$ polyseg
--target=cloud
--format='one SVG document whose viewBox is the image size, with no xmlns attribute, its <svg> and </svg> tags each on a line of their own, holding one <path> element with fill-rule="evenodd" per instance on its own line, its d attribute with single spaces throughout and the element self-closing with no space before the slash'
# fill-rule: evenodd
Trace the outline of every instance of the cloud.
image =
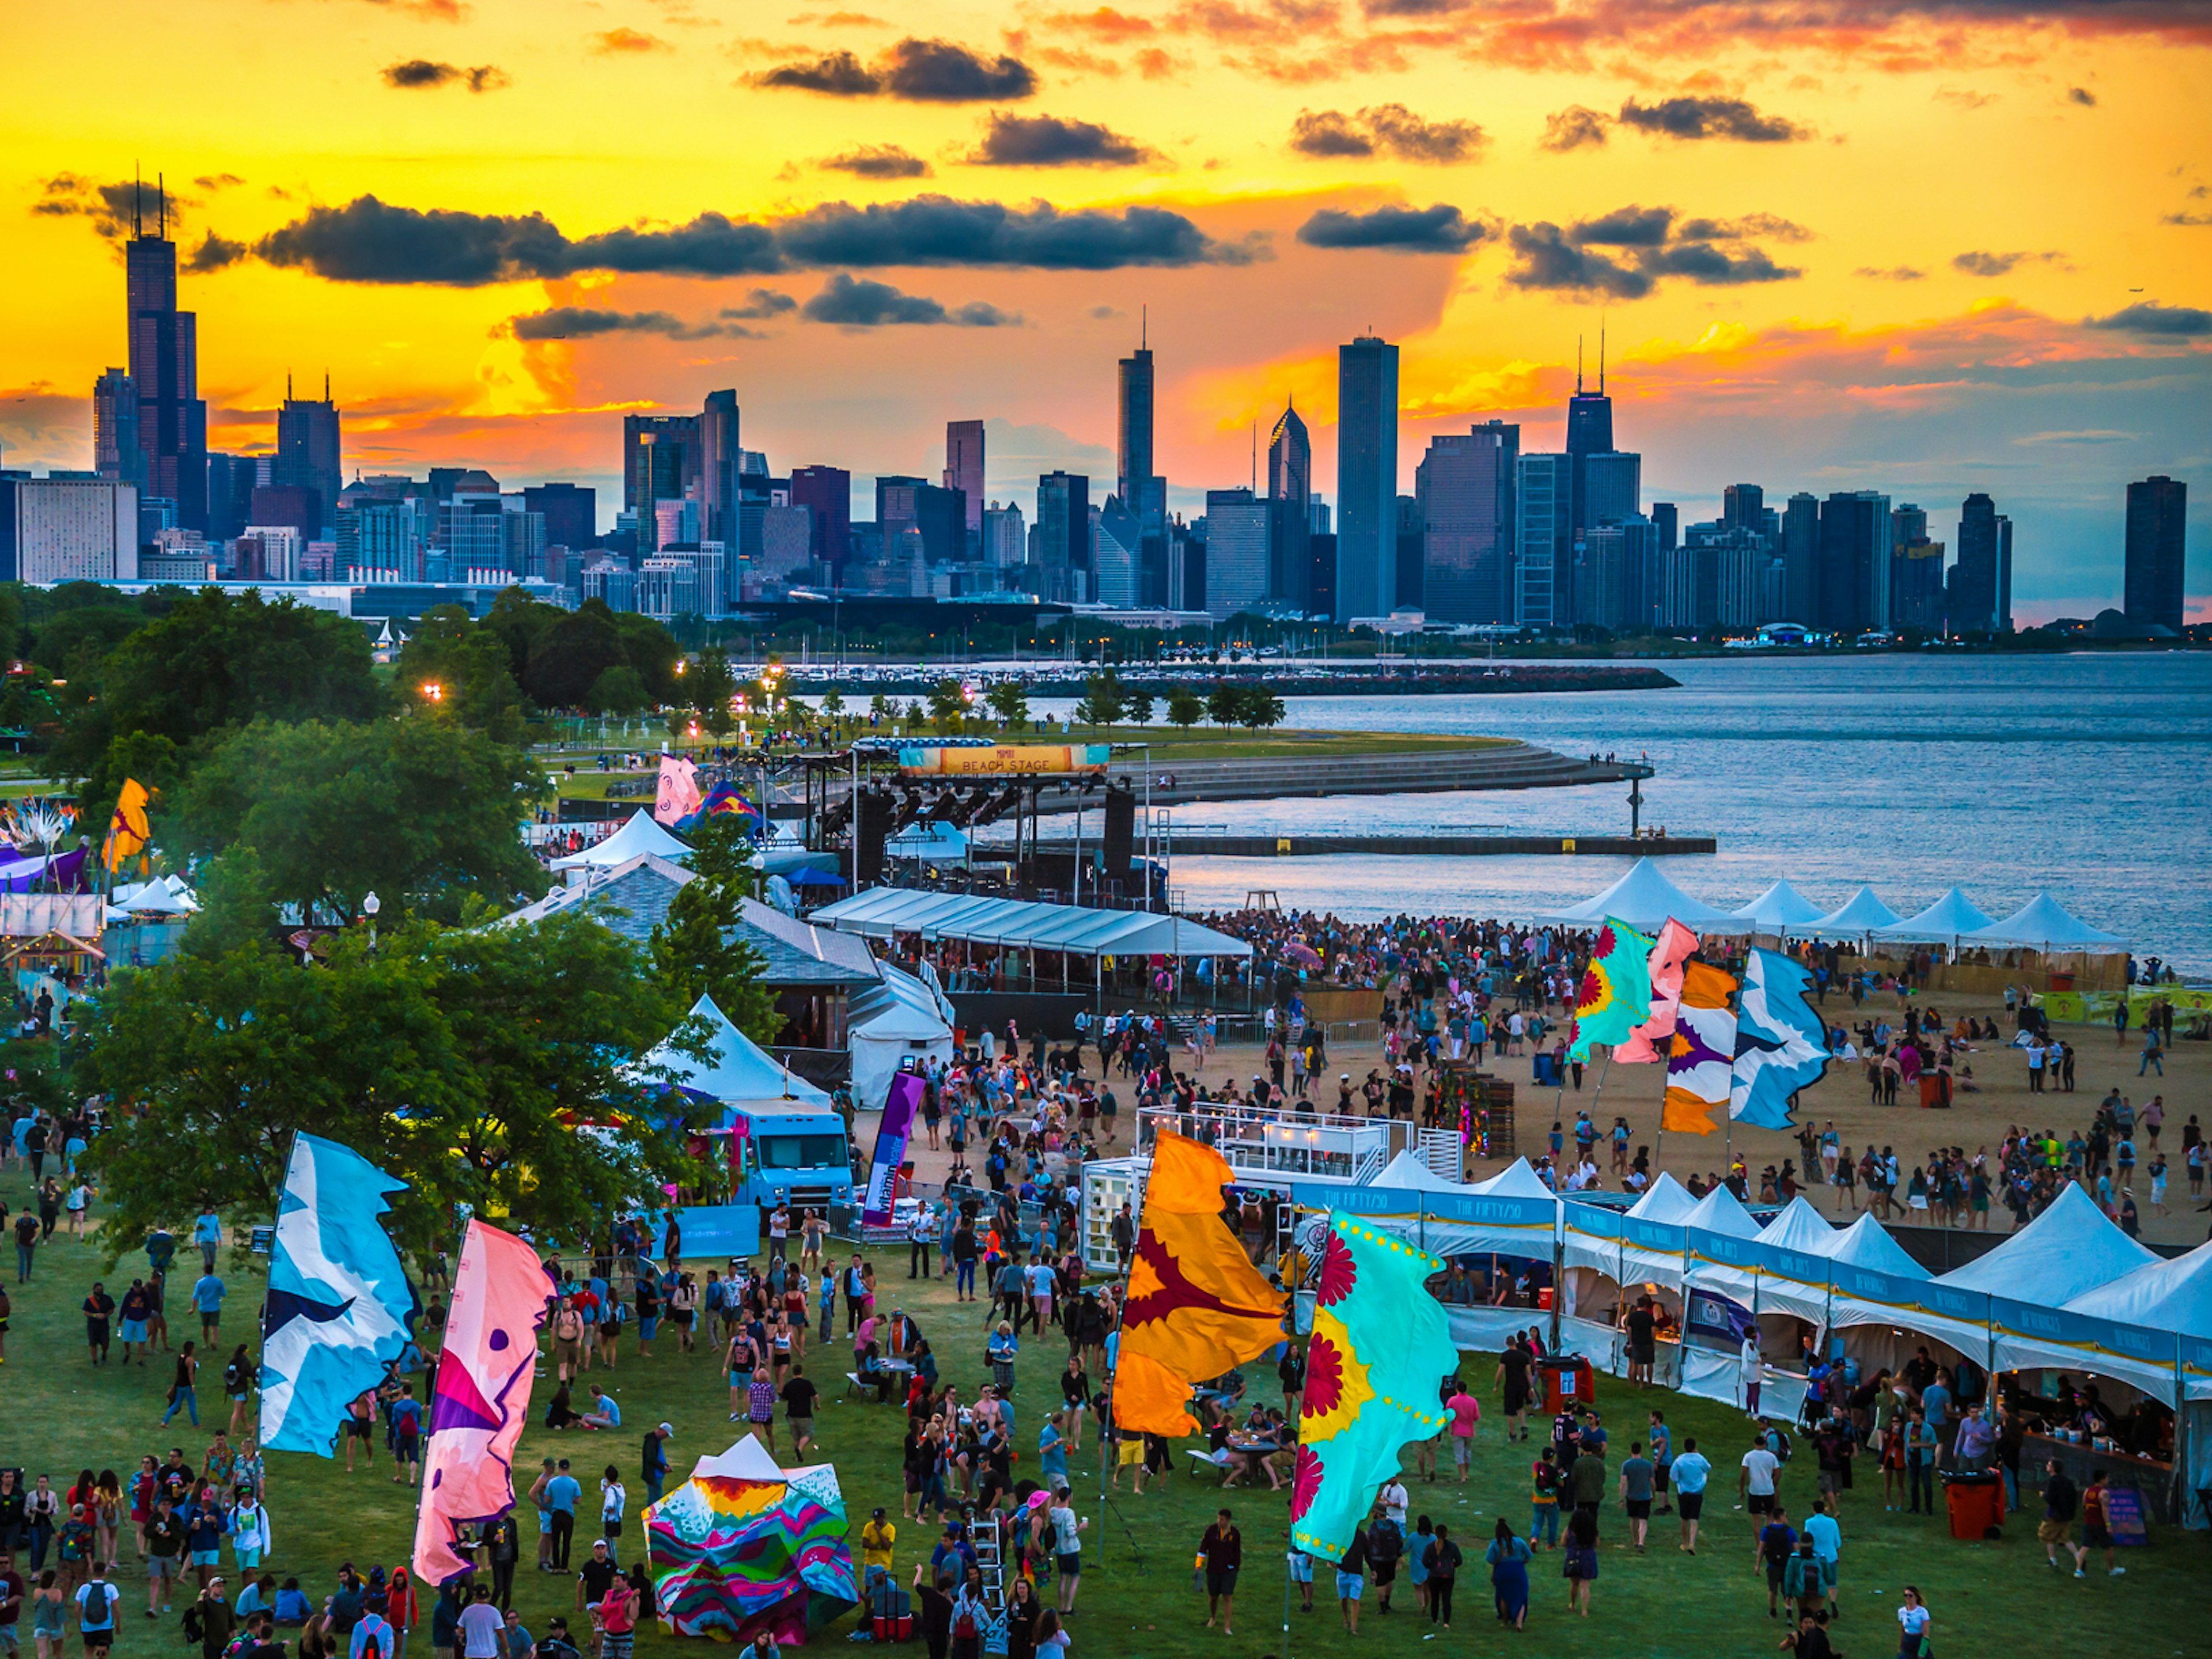
<svg viewBox="0 0 2212 1659">
<path fill-rule="evenodd" d="M 2163 216 L 2160 222 L 2165 224 L 2180 227 L 2194 227 L 2198 228 L 2212 226 L 2212 214 L 2180 211 Z"/>
<path fill-rule="evenodd" d="M 209 274 L 237 263 L 246 258 L 248 250 L 244 243 L 221 238 L 210 230 L 182 267 L 189 274 Z"/>
<path fill-rule="evenodd" d="M 1156 33 L 1158 27 L 1152 20 L 1121 11 L 1111 6 L 1101 5 L 1092 11 L 1079 13 L 1058 13 L 1038 18 L 1039 26 L 1086 34 L 1101 40 L 1115 42 L 1148 37 Z"/>
<path fill-rule="evenodd" d="M 866 68 L 851 51 L 840 49 L 811 62 L 783 65 L 751 76 L 752 84 L 764 88 L 811 91 L 833 96 L 873 96 L 882 90 L 881 80 Z"/>
<path fill-rule="evenodd" d="M 2067 94 L 2069 100 L 2075 105 L 2088 107 L 2096 107 L 2099 101 L 2095 94 L 2088 89 L 2078 86 L 2069 88 Z"/>
<path fill-rule="evenodd" d="M 211 191 L 242 185 L 247 181 L 234 173 L 224 173 L 217 174 L 199 176 L 192 181 L 199 188 Z"/>
<path fill-rule="evenodd" d="M 2030 262 L 2063 264 L 2063 255 L 2055 251 L 1996 252 L 1977 250 L 1966 252 L 1954 256 L 1951 263 L 1954 268 L 1961 273 L 1981 277 L 1996 277 L 2008 274 L 2021 264 Z"/>
<path fill-rule="evenodd" d="M 1656 135 L 1687 141 L 1717 137 L 1750 143 L 1778 143 L 1811 137 L 1811 131 L 1779 117 L 1763 115 L 1750 103 L 1742 100 L 1686 96 L 1668 97 L 1646 105 L 1632 97 L 1618 113 L 1619 122 Z"/>
<path fill-rule="evenodd" d="M 947 265 L 1102 270 L 1127 267 L 1246 264 L 1267 256 L 1264 236 L 1227 244 L 1212 240 L 1182 214 L 1155 207 L 1061 211 L 1043 202 L 1020 208 L 928 195 L 887 204 L 825 204 L 771 224 L 732 220 L 718 213 L 702 213 L 687 224 L 659 229 L 626 228 L 572 240 L 543 214 L 502 216 L 393 206 L 366 195 L 342 207 L 317 206 L 257 242 L 254 252 L 265 262 L 341 282 L 468 286 L 567 276 L 590 270 L 717 276 L 777 274 L 792 265 L 881 267 Z"/>
<path fill-rule="evenodd" d="M 2106 316 L 2084 319 L 2085 325 L 2094 329 L 2156 336 L 2192 337 L 2212 336 L 2212 310 L 2191 307 L 2174 307 L 2142 301 Z"/>
<path fill-rule="evenodd" d="M 43 181 L 41 196 L 29 210 L 38 216 L 88 218 L 96 234 L 109 240 L 119 240 L 130 234 L 136 215 L 142 210 L 145 223 L 154 224 L 158 211 L 158 185 L 130 179 L 100 183 L 82 175 L 63 172 Z M 173 234 L 181 218 L 180 205 L 190 205 L 173 191 L 167 195 L 167 218 Z"/>
<path fill-rule="evenodd" d="M 723 308 L 719 314 L 725 319 L 741 320 L 766 319 L 787 313 L 796 308 L 797 301 L 784 293 L 763 288 L 755 288 L 750 290 L 747 303 L 744 307 Z"/>
<path fill-rule="evenodd" d="M 671 44 L 654 36 L 627 27 L 620 27 L 592 35 L 592 50 L 595 55 L 605 56 L 647 53 L 675 50 Z"/>
<path fill-rule="evenodd" d="M 1393 103 L 1363 108 L 1350 117 L 1339 111 L 1301 112 L 1294 121 L 1291 147 L 1300 153 L 1318 157 L 1370 157 L 1386 153 L 1403 161 L 1447 165 L 1475 158 L 1486 142 L 1483 130 L 1474 123 L 1459 120 L 1430 121 L 1417 115 L 1402 104 Z"/>
<path fill-rule="evenodd" d="M 1370 249 L 1409 252 L 1462 253 L 1489 234 L 1485 225 L 1467 220 L 1458 208 L 1445 204 L 1423 209 L 1386 207 L 1360 215 L 1328 208 L 1316 212 L 1298 229 L 1297 240 L 1314 247 L 1334 249 Z"/>
<path fill-rule="evenodd" d="M 1916 282 L 1924 279 L 1926 273 L 1919 269 L 1905 264 L 1887 268 L 1863 266 L 1857 268 L 1854 274 L 1863 278 L 1901 282 Z"/>
<path fill-rule="evenodd" d="M 1018 323 L 1019 319 L 983 302 L 975 302 L 951 310 L 932 297 L 907 295 L 890 285 L 838 272 L 799 309 L 806 320 L 857 329 L 897 325 L 948 325 L 975 327 L 1006 326 Z"/>
<path fill-rule="evenodd" d="M 845 10 L 822 14 L 805 14 L 791 17 L 787 21 L 791 27 L 814 25 L 827 27 L 889 27 L 888 20 L 864 13 Z"/>
<path fill-rule="evenodd" d="M 1565 153 L 1583 146 L 1603 146 L 1607 142 L 1607 118 L 1599 112 L 1583 106 L 1575 105 L 1547 115 L 1545 134 L 1539 147 L 1552 153 Z"/>
<path fill-rule="evenodd" d="M 1733 286 L 1783 281 L 1802 274 L 1798 269 L 1780 264 L 1753 239 L 1802 240 L 1810 234 L 1788 220 L 1761 212 L 1735 218 L 1680 218 L 1672 207 L 1632 204 L 1561 228 L 1549 222 L 1511 228 L 1507 239 L 1516 260 L 1506 280 L 1523 289 L 1604 295 L 1626 300 L 1643 298 L 1666 277 L 1681 277 L 1700 286 Z"/>
<path fill-rule="evenodd" d="M 2023 434 L 2010 441 L 2017 447 L 2069 446 L 2098 446 L 2135 441 L 2141 434 L 2110 428 L 2090 428 L 2087 429 L 2042 431 Z"/>
<path fill-rule="evenodd" d="M 1009 55 L 988 59 L 953 42 L 909 37 L 896 44 L 870 69 L 848 50 L 835 51 L 811 62 L 787 64 L 751 76 L 752 84 L 766 88 L 802 90 L 842 97 L 886 96 L 916 102 L 966 102 L 1023 99 L 1035 93 L 1038 83 L 1033 70 Z"/>
<path fill-rule="evenodd" d="M 667 311 L 624 312 L 576 307 L 555 307 L 541 312 L 520 315 L 509 319 L 505 329 L 516 339 L 532 343 L 597 337 L 614 334 L 652 334 L 682 341 L 714 337 L 758 337 L 751 330 L 720 324 L 688 325 Z"/>
<path fill-rule="evenodd" d="M 1155 153 L 1101 125 L 1043 115 L 1029 118 L 994 112 L 980 146 L 965 158 L 972 164 L 1004 167 L 1130 166 L 1152 160 Z"/>
<path fill-rule="evenodd" d="M 930 176 L 930 164 L 896 145 L 864 145 L 822 160 L 818 167 L 869 179 L 902 179 Z"/>
<path fill-rule="evenodd" d="M 502 88 L 511 84 L 510 77 L 495 64 L 465 68 L 446 63 L 417 58 L 392 63 L 380 72 L 386 86 L 399 89 L 430 89 L 457 82 L 465 84 L 471 92 L 480 93 Z"/>
<path fill-rule="evenodd" d="M 1932 94 L 1932 100 L 1948 103 L 1964 111 L 1979 110 L 1998 100 L 1998 94 L 1978 90 L 1946 88 L 1939 89 Z"/>
</svg>

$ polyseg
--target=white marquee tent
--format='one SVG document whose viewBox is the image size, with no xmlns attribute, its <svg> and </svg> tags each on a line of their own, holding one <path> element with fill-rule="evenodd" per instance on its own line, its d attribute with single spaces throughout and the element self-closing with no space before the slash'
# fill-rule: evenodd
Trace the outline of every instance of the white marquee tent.
<svg viewBox="0 0 2212 1659">
<path fill-rule="evenodd" d="M 1805 925 L 1800 931 L 1810 938 L 1857 938 L 1863 939 L 1881 928 L 1899 924 L 1900 917 L 1877 896 L 1870 885 L 1862 885 L 1842 907 Z"/>
<path fill-rule="evenodd" d="M 590 848 L 554 860 L 551 867 L 556 871 L 589 868 L 608 871 L 643 854 L 653 854 L 681 864 L 688 861 L 693 849 L 653 821 L 641 807 L 617 830 Z"/>
<path fill-rule="evenodd" d="M 852 1097 L 856 1110 L 876 1111 L 884 1108 L 891 1080 L 907 1060 L 949 1060 L 952 1056 L 955 1021 L 950 1004 L 928 984 L 887 963 L 878 963 L 878 981 L 853 994 L 848 1017 L 848 1048 L 852 1059 Z"/>
<path fill-rule="evenodd" d="M 1960 889 L 1954 887 L 1917 915 L 1895 923 L 1870 930 L 1874 938 L 1896 941 L 1948 943 L 1954 945 L 1966 937 L 1990 926 L 1991 920 L 1972 903 Z"/>
<path fill-rule="evenodd" d="M 1757 933 L 1769 934 L 1802 933 L 1822 919 L 1825 911 L 1799 893 L 1787 879 L 1775 881 L 1758 899 L 1732 913 L 1736 920 L 1751 924 Z"/>
<path fill-rule="evenodd" d="M 1550 914 L 1554 920 L 1596 927 L 1611 918 L 1644 932 L 1656 932 L 1671 917 L 1688 927 L 1723 928 L 1733 919 L 1726 913 L 1686 894 L 1672 881 L 1652 858 L 1643 857 L 1620 878 L 1596 895 L 1581 903 Z"/>
<path fill-rule="evenodd" d="M 2009 916 L 1962 937 L 1961 944 L 1982 945 L 2027 946 L 2045 951 L 2115 952 L 2126 949 L 2127 939 L 2088 926 L 2071 915 L 2046 891 L 2042 891 Z"/>
<path fill-rule="evenodd" d="M 1137 911 L 1119 911 L 878 886 L 821 908 L 810 919 L 848 933 L 878 938 L 903 934 L 1029 950 L 1042 950 L 1087 957 L 1167 955 L 1186 957 L 1247 957 L 1253 954 L 1251 945 L 1177 915 Z"/>
<path fill-rule="evenodd" d="M 726 1105 L 767 1109 L 781 1104 L 796 1111 L 830 1106 L 829 1094 L 789 1071 L 739 1030 L 708 997 L 702 995 L 690 1012 L 708 1023 L 708 1057 L 702 1061 L 665 1042 L 647 1054 L 645 1064 L 666 1070 L 676 1085 Z"/>
</svg>

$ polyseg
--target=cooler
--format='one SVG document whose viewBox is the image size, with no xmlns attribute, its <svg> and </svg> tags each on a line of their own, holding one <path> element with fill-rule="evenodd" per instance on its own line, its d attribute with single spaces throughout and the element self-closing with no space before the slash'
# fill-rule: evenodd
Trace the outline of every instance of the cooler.
<svg viewBox="0 0 2212 1659">
<path fill-rule="evenodd" d="M 1946 1473 L 1941 1474 L 1944 1487 L 1951 1536 L 1966 1541 L 1981 1541 L 2001 1527 L 2006 1512 L 2002 1477 L 1996 1473 Z"/>
<path fill-rule="evenodd" d="M 1560 1356 L 1545 1358 L 1538 1364 L 1538 1378 L 1543 1412 L 1553 1415 L 1569 1405 L 1579 1406 L 1595 1403 L 1595 1371 L 1588 1359 L 1577 1356 Z"/>
</svg>

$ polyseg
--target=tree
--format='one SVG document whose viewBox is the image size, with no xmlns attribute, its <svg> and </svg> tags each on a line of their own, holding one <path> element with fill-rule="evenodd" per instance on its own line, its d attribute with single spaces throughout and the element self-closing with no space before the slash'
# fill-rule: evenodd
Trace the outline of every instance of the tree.
<svg viewBox="0 0 2212 1659">
<path fill-rule="evenodd" d="M 732 702 L 738 689 L 726 655 L 718 648 L 709 648 L 689 663 L 681 680 L 691 706 L 699 713 L 709 732 L 719 740 L 733 728 Z"/>
<path fill-rule="evenodd" d="M 869 712 L 872 722 L 879 722 L 896 714 L 896 705 L 880 691 L 872 697 L 869 706 Z"/>
<path fill-rule="evenodd" d="M 585 700 L 585 707 L 592 713 L 629 716 L 651 706 L 643 682 L 636 671 L 625 663 L 603 670 L 592 683 Z"/>
<path fill-rule="evenodd" d="M 584 705 L 602 676 L 612 669 L 631 667 L 614 614 L 600 599 L 586 599 L 576 611 L 564 615 L 537 638 L 532 647 L 523 687 L 543 708 L 572 708 Z"/>
<path fill-rule="evenodd" d="M 1261 686 L 1254 685 L 1242 690 L 1236 719 L 1237 724 L 1251 730 L 1273 727 L 1284 720 L 1286 710 L 1281 699 Z"/>
<path fill-rule="evenodd" d="M 1170 724 L 1180 729 L 1187 730 L 1206 717 L 1206 701 L 1188 686 L 1179 685 L 1170 690 L 1166 703 L 1166 717 Z"/>
<path fill-rule="evenodd" d="M 945 678 L 936 682 L 932 687 L 929 700 L 929 710 L 932 725 L 939 735 L 956 735 L 963 729 L 968 704 L 967 692 L 957 678 Z"/>
<path fill-rule="evenodd" d="M 1019 731 L 1029 724 L 1030 714 L 1026 689 L 1020 682 L 1009 680 L 995 684 L 986 694 L 985 702 L 1002 725 L 1011 731 Z"/>
<path fill-rule="evenodd" d="M 1237 724 L 1243 704 L 1243 689 L 1236 684 L 1224 683 L 1215 686 L 1206 697 L 1206 710 L 1209 720 L 1218 727 Z"/>
<path fill-rule="evenodd" d="M 1125 702 L 1121 686 L 1110 669 L 1103 669 L 1086 679 L 1085 693 L 1075 711 L 1077 719 L 1085 725 L 1110 728 L 1123 717 Z"/>
<path fill-rule="evenodd" d="M 841 693 L 833 687 L 823 697 L 819 706 L 821 714 L 831 722 L 834 729 L 835 724 L 844 713 L 846 706 Z"/>
<path fill-rule="evenodd" d="M 908 705 L 904 714 L 904 724 L 908 734 L 918 732 L 927 720 L 927 710 L 921 700 L 914 700 Z"/>
<path fill-rule="evenodd" d="M 289 726 L 262 720 L 222 740 L 173 796 L 173 828 L 163 838 L 183 855 L 210 854 L 240 845 L 254 848 L 275 897 L 337 919 L 351 918 L 370 890 L 395 911 L 416 908 L 452 919 L 469 893 L 495 903 L 544 891 L 545 874 L 520 843 L 519 826 L 546 780 L 524 754 L 441 721 L 410 719 L 343 726 L 312 721 Z"/>
<path fill-rule="evenodd" d="M 1125 698 L 1125 708 L 1127 718 L 1135 725 L 1140 727 L 1150 724 L 1154 710 L 1156 699 L 1154 693 L 1148 689 L 1140 688 L 1128 692 Z"/>
<path fill-rule="evenodd" d="M 396 665 L 395 683 L 403 703 L 410 711 L 442 717 L 509 744 L 521 742 L 525 729 L 525 710 L 521 692 L 512 672 L 507 642 L 487 626 L 473 622 L 459 605 L 441 605 L 423 614 Z"/>
</svg>

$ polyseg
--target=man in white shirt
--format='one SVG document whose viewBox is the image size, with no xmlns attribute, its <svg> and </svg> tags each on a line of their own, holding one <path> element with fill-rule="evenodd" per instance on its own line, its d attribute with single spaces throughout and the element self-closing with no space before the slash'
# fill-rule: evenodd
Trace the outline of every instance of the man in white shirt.
<svg viewBox="0 0 2212 1659">
<path fill-rule="evenodd" d="M 1779 1461 L 1766 1447 L 1763 1435 L 1742 1457 L 1739 1476 L 1740 1490 L 1745 1497 L 1747 1511 L 1754 1521 L 1754 1550 L 1759 1522 L 1773 1511 Z"/>
<path fill-rule="evenodd" d="M 464 1659 L 499 1659 L 503 1622 L 500 1609 L 491 1603 L 489 1586 L 479 1584 L 474 1591 L 474 1600 L 461 1612 L 459 1620 Z"/>
<path fill-rule="evenodd" d="M 1383 1505 L 1389 1519 L 1402 1528 L 1406 1528 L 1410 1505 L 1410 1495 L 1402 1480 L 1394 1475 L 1381 1488 L 1377 1495 L 1378 1499 Z"/>
</svg>

